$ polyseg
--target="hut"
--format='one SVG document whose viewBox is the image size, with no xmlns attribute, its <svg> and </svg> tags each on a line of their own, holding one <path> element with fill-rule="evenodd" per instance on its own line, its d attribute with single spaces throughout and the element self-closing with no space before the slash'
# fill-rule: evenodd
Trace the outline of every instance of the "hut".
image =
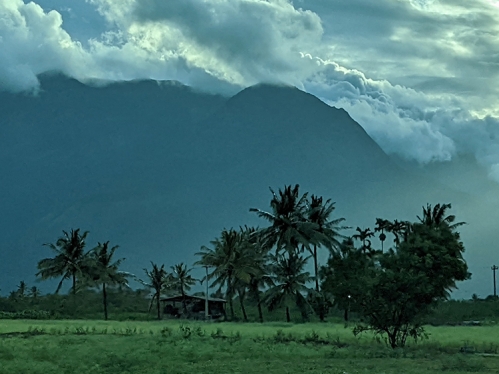
<svg viewBox="0 0 499 374">
<path fill-rule="evenodd" d="M 205 319 L 205 308 L 206 298 L 203 296 L 199 296 L 185 295 L 187 314 L 185 317 L 195 319 Z M 182 302 L 183 298 L 182 295 L 175 295 L 161 298 L 160 299 L 163 305 L 164 315 L 170 318 L 179 318 L 182 316 L 183 308 Z M 210 319 L 216 319 L 225 318 L 226 315 L 225 310 L 225 306 L 226 300 L 217 298 L 208 297 L 208 313 Z"/>
</svg>

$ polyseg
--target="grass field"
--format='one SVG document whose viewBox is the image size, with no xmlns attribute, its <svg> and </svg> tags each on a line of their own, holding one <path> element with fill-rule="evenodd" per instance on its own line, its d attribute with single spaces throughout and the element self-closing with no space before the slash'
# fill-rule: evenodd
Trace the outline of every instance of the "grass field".
<svg viewBox="0 0 499 374">
<path fill-rule="evenodd" d="M 499 357 L 496 356 L 499 344 L 499 326 L 463 327 L 427 327 L 431 339 L 417 344 L 411 344 L 403 350 L 391 350 L 371 336 L 354 337 L 349 329 L 340 324 L 287 324 L 283 323 L 253 324 L 220 323 L 138 322 L 70 321 L 40 321 L 0 320 L 0 373 L 44 374 L 83 373 L 101 374 L 108 373 L 155 373 L 342 373 L 470 373 L 499 373 Z M 476 354 L 459 354 L 459 349 L 466 344 L 475 347 Z"/>
</svg>

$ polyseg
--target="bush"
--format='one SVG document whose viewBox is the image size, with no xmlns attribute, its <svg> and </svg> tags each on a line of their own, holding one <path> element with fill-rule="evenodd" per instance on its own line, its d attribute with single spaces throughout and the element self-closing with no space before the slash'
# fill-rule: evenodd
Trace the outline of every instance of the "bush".
<svg viewBox="0 0 499 374">
<path fill-rule="evenodd" d="M 41 310 L 25 310 L 17 312 L 6 312 L 0 311 L 0 319 L 28 319 L 41 320 L 58 319 L 59 316 L 52 312 Z"/>
</svg>

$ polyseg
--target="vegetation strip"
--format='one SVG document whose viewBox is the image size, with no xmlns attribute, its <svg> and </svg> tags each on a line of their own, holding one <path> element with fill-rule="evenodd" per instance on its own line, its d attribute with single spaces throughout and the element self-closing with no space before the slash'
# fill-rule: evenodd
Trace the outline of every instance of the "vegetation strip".
<svg viewBox="0 0 499 374">
<path fill-rule="evenodd" d="M 145 280 L 120 269 L 125 259 L 114 257 L 119 246 L 111 246 L 109 241 L 100 243 L 89 251 L 85 250 L 88 233 L 76 228 L 67 232 L 54 243 L 44 244 L 55 253 L 55 257 L 39 260 L 37 275 L 42 279 L 59 278 L 56 295 L 67 279 L 71 282 L 70 296 L 61 307 L 48 310 L 7 311 L 3 318 L 58 318 L 57 308 L 61 313 L 69 308 L 78 309 L 84 301 L 81 295 L 90 290 L 99 290 L 104 320 L 108 320 L 110 297 L 127 292 L 129 279 L 134 279 L 152 292 L 148 310 L 154 308 L 158 321 L 166 314 L 174 318 L 220 319 L 237 321 L 235 303 L 239 304 L 242 320 L 249 321 L 248 304 L 255 305 L 260 323 L 264 321 L 264 308 L 270 313 L 280 310 L 288 324 L 299 314 L 303 323 L 315 318 L 322 322 L 332 313 L 342 313 L 345 323 L 354 322 L 352 332 L 356 336 L 370 332 L 393 349 L 404 347 L 410 339 L 416 342 L 429 338 L 425 324 L 438 305 L 447 299 L 456 282 L 469 279 L 468 267 L 463 258 L 464 247 L 457 229 L 465 223 L 455 221 L 455 215 L 448 215 L 451 204 L 427 205 L 416 222 L 376 219 L 375 229 L 357 227 L 355 236 L 349 237 L 342 236 L 344 218 L 334 218 L 335 204 L 329 199 L 301 192 L 298 185 L 290 186 L 276 192 L 271 189 L 270 210 L 249 209 L 269 224 L 263 228 L 244 227 L 225 230 L 207 246 L 201 247 L 196 265 L 205 267 L 206 275 L 200 282 L 206 282 L 207 292 L 200 296 L 187 294 L 197 281 L 190 274 L 191 269 L 182 263 L 171 266 L 171 272 L 162 264 L 151 263 L 151 269 L 145 269 Z M 17 292 L 11 293 L 12 301 L 25 304 L 27 285 L 21 281 Z M 330 257 L 325 264 L 319 265 L 319 251 L 326 251 Z M 35 286 L 30 291 L 32 301 L 42 298 Z M 373 245 L 375 234 L 379 233 L 380 250 Z M 310 261 L 313 266 L 313 275 L 304 269 Z M 387 234 L 391 235 L 392 245 L 386 249 Z M 208 289 L 215 287 L 215 294 L 208 296 Z M 228 311 L 222 306 L 227 301 Z"/>
</svg>

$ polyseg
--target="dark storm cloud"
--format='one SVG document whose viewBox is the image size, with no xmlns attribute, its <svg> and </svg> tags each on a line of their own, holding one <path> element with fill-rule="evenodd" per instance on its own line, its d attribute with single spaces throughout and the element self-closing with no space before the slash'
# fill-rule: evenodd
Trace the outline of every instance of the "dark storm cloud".
<svg viewBox="0 0 499 374">
<path fill-rule="evenodd" d="M 474 80 L 486 77 L 499 77 L 499 65 L 498 10 L 483 1 L 471 2 L 436 1 L 430 2 L 419 2 L 419 6 L 408 1 L 384 1 L 374 2 L 366 0 L 338 0 L 333 3 L 319 0 L 304 0 L 296 4 L 319 13 L 325 25 L 326 36 L 323 40 L 331 46 L 331 58 L 343 65 L 369 72 L 369 76 L 381 79 L 388 79 L 393 83 L 407 83 L 405 76 L 423 75 L 434 75 L 444 78 L 453 78 L 462 79 L 461 85 L 469 83 L 473 96 L 481 97 L 485 94 L 490 100 L 497 92 L 497 88 L 484 87 L 486 92 L 474 90 Z"/>
<path fill-rule="evenodd" d="M 137 22 L 142 23 L 152 22 L 168 24 L 180 31 L 183 37 L 201 49 L 211 52 L 217 58 L 229 64 L 240 72 L 257 80 L 273 80 L 275 75 L 296 71 L 300 64 L 299 53 L 309 45 L 319 43 L 323 32 L 320 19 L 315 13 L 296 9 L 286 1 L 209 1 L 203 2 L 195 0 L 173 1 L 162 1 L 146 0 L 136 2 L 133 10 Z"/>
</svg>

